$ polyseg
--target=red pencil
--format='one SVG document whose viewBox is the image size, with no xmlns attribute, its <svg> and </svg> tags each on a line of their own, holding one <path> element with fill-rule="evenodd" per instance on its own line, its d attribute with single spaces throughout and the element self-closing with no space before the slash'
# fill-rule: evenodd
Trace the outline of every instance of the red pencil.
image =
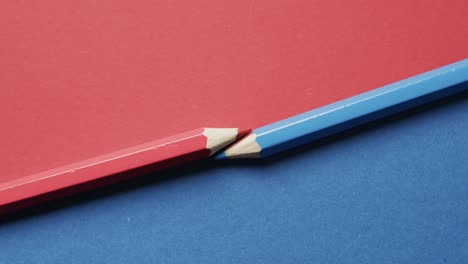
<svg viewBox="0 0 468 264">
<path fill-rule="evenodd" d="M 236 128 L 201 128 L 163 139 L 153 141 L 140 145 L 124 149 L 76 163 L 6 182 L 0 184 L 0 213 L 12 211 L 81 191 L 90 189 L 114 182 L 195 160 L 205 158 L 210 156 L 239 137 L 244 135 L 249 131 L 240 131 Z"/>
</svg>

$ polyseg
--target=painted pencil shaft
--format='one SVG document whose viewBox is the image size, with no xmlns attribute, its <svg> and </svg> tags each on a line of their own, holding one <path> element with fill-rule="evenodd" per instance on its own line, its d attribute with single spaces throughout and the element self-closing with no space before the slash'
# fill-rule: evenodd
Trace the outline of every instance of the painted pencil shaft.
<svg viewBox="0 0 468 264">
<path fill-rule="evenodd" d="M 28 199 L 34 204 L 41 199 L 34 198 L 48 194 L 44 200 L 56 199 L 75 191 L 70 189 L 72 187 L 79 191 L 93 188 L 120 180 L 181 164 L 190 161 L 208 157 L 235 140 L 239 136 L 244 135 L 249 131 L 240 131 L 236 128 L 201 128 L 163 139 L 153 141 L 140 145 L 124 149 L 65 166 L 6 182 L 0 184 L 0 214 L 3 206 L 23 200 Z M 75 187 L 79 185 L 87 188 Z"/>
<path fill-rule="evenodd" d="M 232 158 L 257 158 L 269 156 L 277 153 L 345 130 L 419 105 L 465 90 L 468 85 L 468 58 L 461 61 L 373 90 L 293 117 L 253 130 L 251 134 L 238 142 L 216 157 L 217 159 Z"/>
</svg>

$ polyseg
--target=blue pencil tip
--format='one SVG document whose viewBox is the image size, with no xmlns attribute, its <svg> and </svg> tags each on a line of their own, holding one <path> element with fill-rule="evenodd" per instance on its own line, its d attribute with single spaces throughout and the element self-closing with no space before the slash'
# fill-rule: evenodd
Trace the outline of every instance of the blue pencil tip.
<svg viewBox="0 0 468 264">
<path fill-rule="evenodd" d="M 222 160 L 227 159 L 227 157 L 224 151 L 221 152 L 215 155 L 214 159 L 217 160 Z"/>
</svg>

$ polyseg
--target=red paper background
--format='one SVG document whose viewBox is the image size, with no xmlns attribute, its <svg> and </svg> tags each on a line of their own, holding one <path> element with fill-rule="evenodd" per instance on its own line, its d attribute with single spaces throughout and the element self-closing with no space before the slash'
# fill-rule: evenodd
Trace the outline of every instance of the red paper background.
<svg viewBox="0 0 468 264">
<path fill-rule="evenodd" d="M 256 127 L 437 67 L 465 58 L 468 54 L 468 6 L 465 0 L 396 0 L 392 1 L 286 0 L 260 0 L 238 1 L 219 0 L 141 1 L 108 0 L 94 1 L 49 0 L 45 1 L 1 1 L 0 6 L 0 115 L 2 123 L 0 142 L 1 182 L 169 135 L 198 127 Z"/>
</svg>

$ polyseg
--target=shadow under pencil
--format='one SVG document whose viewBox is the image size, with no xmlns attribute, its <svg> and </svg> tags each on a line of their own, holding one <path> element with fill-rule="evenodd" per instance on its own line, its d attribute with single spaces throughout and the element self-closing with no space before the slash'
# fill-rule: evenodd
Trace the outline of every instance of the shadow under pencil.
<svg viewBox="0 0 468 264">
<path fill-rule="evenodd" d="M 166 182 L 174 181 L 191 176 L 195 176 L 197 172 L 211 170 L 213 163 L 209 158 L 203 160 L 193 161 L 178 167 L 174 167 L 144 175 L 127 179 L 109 184 L 104 184 L 100 187 L 80 192 L 75 192 L 62 198 L 40 203 L 7 213 L 0 216 L 0 226 L 30 218 L 46 214 L 87 203 L 97 200 L 103 199 L 110 196 L 129 192 L 147 186 L 162 184 Z"/>
</svg>

